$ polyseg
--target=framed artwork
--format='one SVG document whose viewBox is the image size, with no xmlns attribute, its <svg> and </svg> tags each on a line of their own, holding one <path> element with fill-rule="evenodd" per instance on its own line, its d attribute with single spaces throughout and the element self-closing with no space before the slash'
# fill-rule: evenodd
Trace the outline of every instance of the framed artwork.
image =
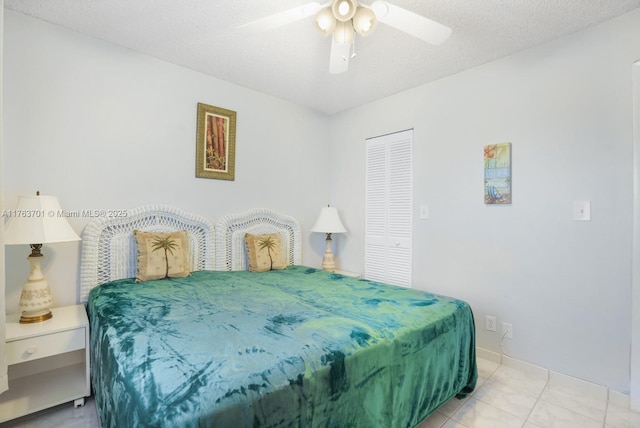
<svg viewBox="0 0 640 428">
<path fill-rule="evenodd" d="M 196 177 L 229 180 L 233 181 L 235 177 L 235 146 L 236 124 L 236 111 L 198 103 L 197 124 L 196 159 Z"/>
<path fill-rule="evenodd" d="M 484 200 L 485 204 L 511 204 L 512 200 L 511 172 L 511 144 L 510 142 L 484 146 Z"/>
</svg>

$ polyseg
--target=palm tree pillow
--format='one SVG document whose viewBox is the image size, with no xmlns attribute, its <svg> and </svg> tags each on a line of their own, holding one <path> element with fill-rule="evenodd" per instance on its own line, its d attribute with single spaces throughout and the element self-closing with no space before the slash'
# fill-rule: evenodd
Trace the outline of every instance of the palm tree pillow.
<svg viewBox="0 0 640 428">
<path fill-rule="evenodd" d="M 259 235 L 245 234 L 245 241 L 247 252 L 249 271 L 254 272 L 262 272 L 272 270 L 281 270 L 287 267 L 282 252 L 281 236 L 276 232 L 271 234 L 263 234 Z"/>
<path fill-rule="evenodd" d="M 155 280 L 159 279 L 185 277 L 190 275 L 189 250 L 189 239 L 186 231 L 180 231 L 164 233 L 160 232 L 147 232 L 134 230 L 134 235 L 137 246 L 137 267 L 136 282 Z"/>
</svg>

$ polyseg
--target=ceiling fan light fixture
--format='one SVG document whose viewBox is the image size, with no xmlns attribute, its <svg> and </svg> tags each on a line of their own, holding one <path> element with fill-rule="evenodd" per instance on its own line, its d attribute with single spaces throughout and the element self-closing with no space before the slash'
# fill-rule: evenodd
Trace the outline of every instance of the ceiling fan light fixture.
<svg viewBox="0 0 640 428">
<path fill-rule="evenodd" d="M 331 7 L 333 14 L 337 20 L 341 22 L 345 22 L 351 20 L 356 13 L 357 5 L 357 0 L 334 0 Z"/>
<path fill-rule="evenodd" d="M 349 44 L 353 43 L 355 36 L 355 32 L 351 21 L 350 20 L 346 22 L 337 22 L 336 27 L 333 33 L 333 38 L 334 42 L 342 44 Z"/>
<path fill-rule="evenodd" d="M 359 35 L 365 36 L 371 33 L 375 28 L 377 24 L 377 19 L 375 14 L 372 9 L 364 6 L 358 6 L 355 14 L 352 20 L 354 29 Z"/>
<path fill-rule="evenodd" d="M 322 35 L 326 36 L 332 33 L 336 27 L 336 19 L 332 12 L 331 7 L 327 7 L 318 11 L 313 20 L 313 23 L 315 27 Z"/>
</svg>

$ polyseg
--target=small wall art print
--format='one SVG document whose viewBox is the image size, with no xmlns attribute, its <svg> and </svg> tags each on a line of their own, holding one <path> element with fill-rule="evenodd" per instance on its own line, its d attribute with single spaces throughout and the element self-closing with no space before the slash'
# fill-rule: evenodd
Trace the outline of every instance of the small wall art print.
<svg viewBox="0 0 640 428">
<path fill-rule="evenodd" d="M 196 177 L 229 180 L 233 181 L 235 177 L 235 146 L 236 124 L 236 112 L 231 110 L 208 105 L 198 102 L 197 125 L 196 160 Z"/>
<path fill-rule="evenodd" d="M 485 204 L 511 204 L 512 200 L 511 161 L 511 144 L 510 142 L 484 146 L 484 200 Z"/>
</svg>

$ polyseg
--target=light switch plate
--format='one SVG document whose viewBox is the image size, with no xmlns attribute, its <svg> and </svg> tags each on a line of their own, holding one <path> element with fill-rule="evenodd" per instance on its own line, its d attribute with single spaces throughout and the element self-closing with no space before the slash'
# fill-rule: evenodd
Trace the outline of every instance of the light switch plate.
<svg viewBox="0 0 640 428">
<path fill-rule="evenodd" d="M 589 200 L 585 201 L 573 201 L 573 221 L 591 221 L 591 204 Z"/>
</svg>

